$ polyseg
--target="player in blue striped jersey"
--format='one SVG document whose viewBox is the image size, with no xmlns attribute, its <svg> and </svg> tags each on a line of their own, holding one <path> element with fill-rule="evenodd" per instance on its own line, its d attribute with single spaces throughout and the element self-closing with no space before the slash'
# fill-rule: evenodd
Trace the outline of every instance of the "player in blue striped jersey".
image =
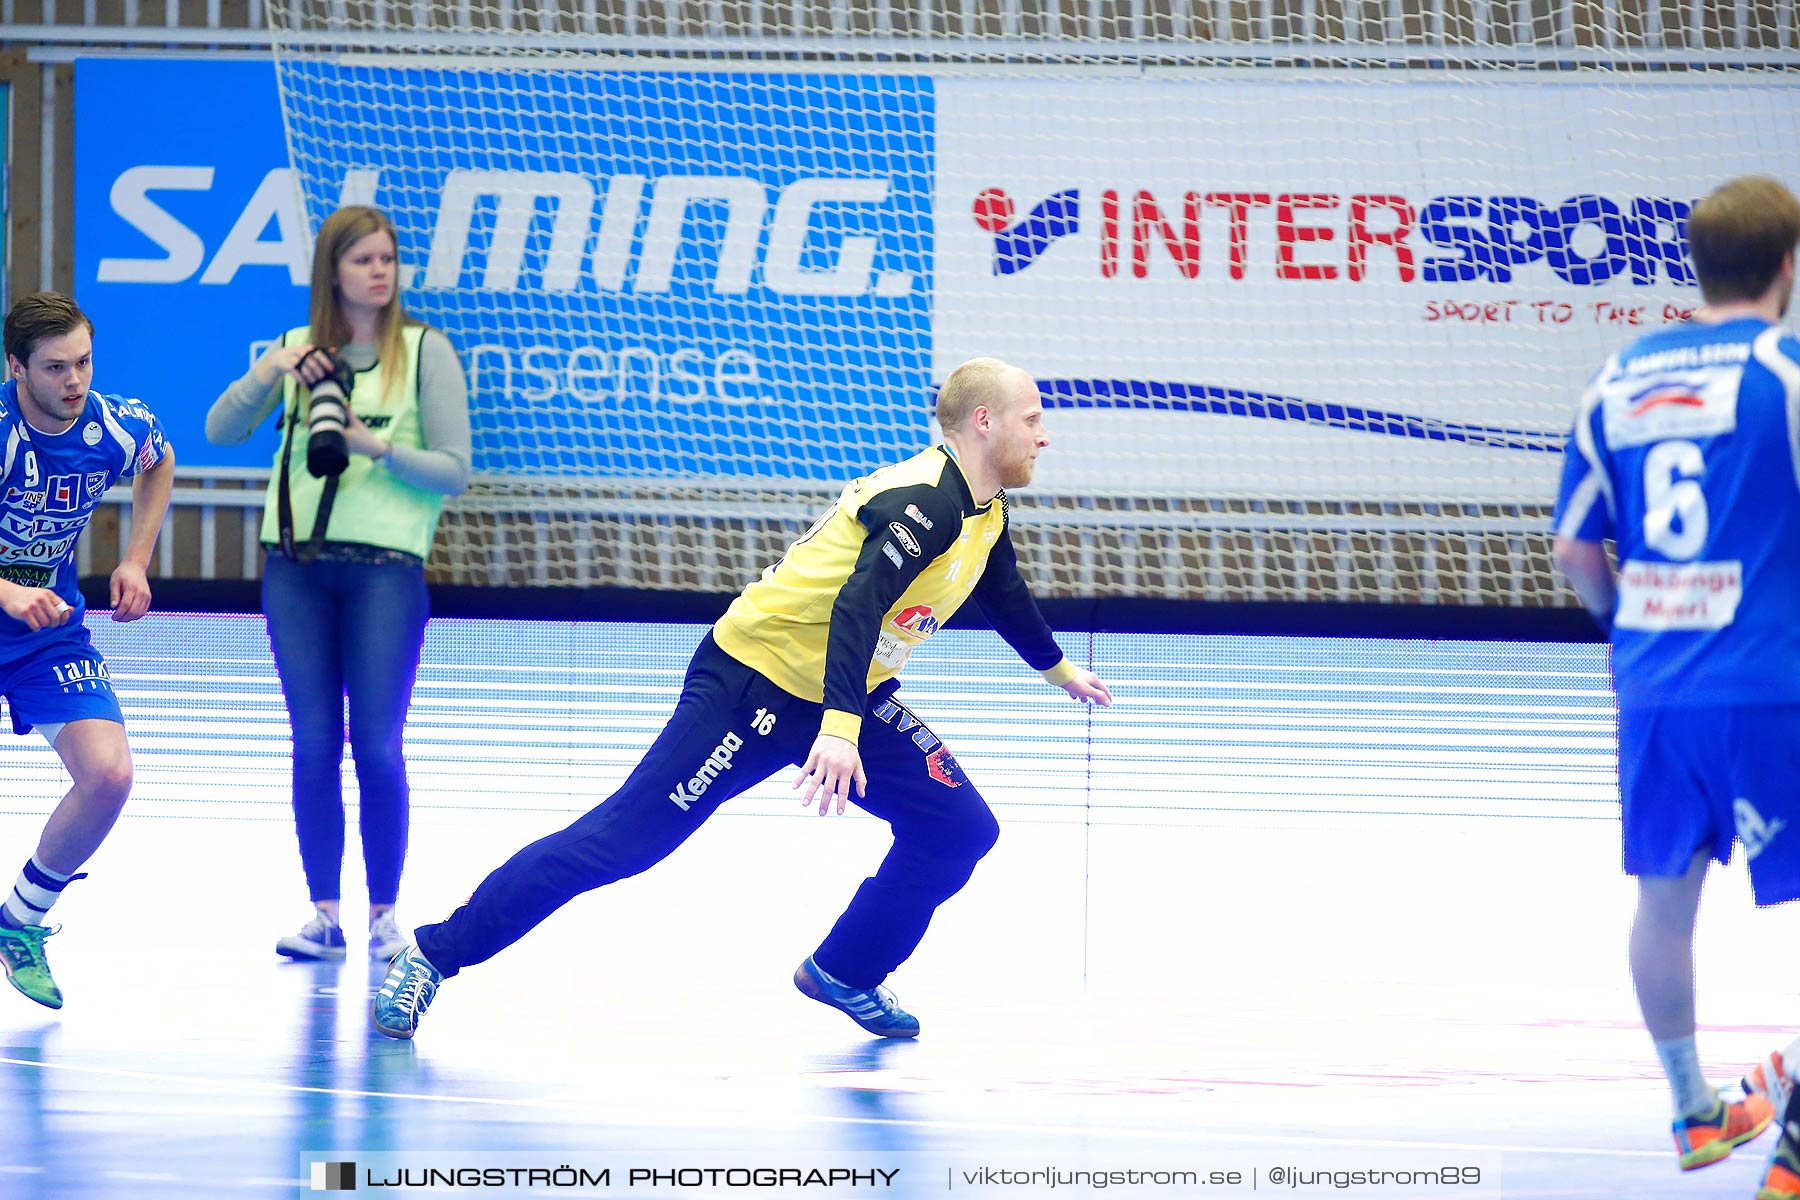
<svg viewBox="0 0 1800 1200">
<path fill-rule="evenodd" d="M 4 346 L 11 379 L 0 385 L 0 688 L 7 701 L 16 735 L 36 729 L 54 748 L 70 773 L 73 785 L 48 819 L 34 854 L 0 905 L 0 963 L 14 988 L 46 1007 L 61 1008 L 62 997 L 44 958 L 45 914 L 110 831 L 130 791 L 131 761 L 121 713 L 108 673 L 83 624 L 84 600 L 76 585 L 75 544 L 102 497 L 119 479 L 132 479 L 132 535 L 123 560 L 111 576 L 112 619 L 127 622 L 145 614 L 151 599 L 145 572 L 172 490 L 174 459 L 159 422 L 141 403 L 91 392 L 93 326 L 71 299 L 54 293 L 38 293 L 18 302 L 4 318 Z"/>
<path fill-rule="evenodd" d="M 1725 863 L 1741 840 L 1759 904 L 1800 899 L 1800 620 L 1800 342 L 1782 325 L 1794 284 L 1794 248 L 1800 240 L 1800 201 L 1771 178 L 1734 179 L 1694 207 L 1688 223 L 1690 248 L 1705 303 L 1688 322 L 1648 334 L 1607 361 L 1583 396 L 1567 454 L 1555 519 L 1554 557 L 1590 612 L 1609 628 L 1618 708 L 1624 869 L 1639 880 L 1639 900 L 1630 938 L 1630 963 L 1639 1003 L 1674 1093 L 1674 1135 L 1683 1170 L 1718 1161 L 1762 1131 L 1788 1091 L 1781 1053 L 1753 1073 L 1742 1101 L 1728 1102 L 1703 1078 L 1694 1041 L 1693 932 L 1702 882 L 1712 860 Z M 1764 1187 L 1766 1197 L 1800 1195 L 1799 1160 L 1787 1186 Z M 1603 543 L 1616 540 L 1616 572 Z"/>
</svg>

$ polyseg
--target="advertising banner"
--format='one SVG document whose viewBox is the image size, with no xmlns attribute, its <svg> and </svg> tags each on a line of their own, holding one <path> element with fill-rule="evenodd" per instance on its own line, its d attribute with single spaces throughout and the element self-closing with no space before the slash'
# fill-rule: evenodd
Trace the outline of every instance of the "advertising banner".
<svg viewBox="0 0 1800 1200">
<path fill-rule="evenodd" d="M 310 230 L 341 202 L 376 203 L 400 226 L 409 310 L 449 334 L 469 370 L 477 471 L 536 477 L 745 479 L 850 478 L 926 444 L 929 426 L 932 110 L 930 80 L 836 76 L 420 70 L 305 62 L 289 67 L 289 118 L 310 217 L 285 155 L 274 70 L 266 64 L 101 60 L 81 63 L 77 258 L 80 296 L 104 326 L 100 388 L 138 393 L 164 411 L 186 464 L 267 463 L 274 446 L 232 451 L 203 444 L 204 408 L 248 363 L 257 343 L 305 320 Z M 411 112 L 427 131 L 382 127 L 380 113 Z"/>
<path fill-rule="evenodd" d="M 1268 498 L 1548 502 L 1578 394 L 1606 355 L 1639 334 L 1685 317 L 1700 302 L 1684 249 L 1690 203 L 1733 174 L 1767 169 L 1799 110 L 1791 88 L 1571 81 L 1530 74 L 1240 73 L 1179 80 L 968 78 L 939 81 L 936 375 L 979 353 L 1029 365 L 1045 386 L 1051 425 L 1081 449 L 1044 458 L 1042 485 L 1075 491 Z"/>
<path fill-rule="evenodd" d="M 470 374 L 477 470 L 528 478 L 689 481 L 708 487 L 847 479 L 926 443 L 932 386 L 970 356 L 997 355 L 1040 379 L 1060 451 L 1044 458 L 1037 488 L 1075 494 L 1488 504 L 1547 503 L 1576 396 L 1605 356 L 1633 337 L 1683 318 L 1700 302 L 1684 247 L 1688 208 L 1726 176 L 1769 168 L 1800 113 L 1800 95 L 1749 81 L 1632 81 L 1487 72 L 1213 73 L 1175 79 L 1000 74 L 924 76 L 513 70 L 297 59 L 284 66 L 285 115 L 269 63 L 91 59 L 78 64 L 76 254 L 79 296 L 101 326 L 98 386 L 152 402 L 189 464 L 266 464 L 274 435 L 239 450 L 205 445 L 204 409 L 264 341 L 304 319 L 310 228 L 344 201 L 379 203 L 400 224 L 409 309 L 450 334 Z"/>
<path fill-rule="evenodd" d="M 305 320 L 311 237 L 299 215 L 297 182 L 288 167 L 273 71 L 267 62 L 164 59 L 82 59 L 75 64 L 75 297 L 96 325 L 94 387 L 101 392 L 141 398 L 162 418 L 183 466 L 269 466 L 278 444 L 272 420 L 244 447 L 210 447 L 204 437 L 204 414 L 221 391 L 249 368 L 256 345 Z"/>
</svg>

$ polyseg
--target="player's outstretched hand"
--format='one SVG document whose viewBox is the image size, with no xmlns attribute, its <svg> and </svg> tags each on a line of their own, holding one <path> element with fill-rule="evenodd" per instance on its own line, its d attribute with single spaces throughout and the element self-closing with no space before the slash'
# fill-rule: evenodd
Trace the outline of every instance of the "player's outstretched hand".
<svg viewBox="0 0 1800 1200">
<path fill-rule="evenodd" d="M 793 787 L 797 789 L 805 785 L 802 807 L 810 806 L 817 793 L 819 815 L 826 815 L 832 800 L 836 799 L 836 814 L 844 814 L 853 783 L 858 796 L 866 795 L 866 778 L 856 743 L 841 737 L 821 733 L 816 739 Z"/>
<path fill-rule="evenodd" d="M 1065 684 L 1061 685 L 1067 694 L 1079 701 L 1087 701 L 1103 706 L 1110 706 L 1112 699 L 1110 691 L 1106 684 L 1093 672 L 1079 668 L 1075 677 Z"/>
<path fill-rule="evenodd" d="M 131 563 L 121 563 L 111 575 L 110 597 L 113 608 L 112 616 L 115 621 L 124 622 L 135 620 L 144 615 L 150 606 L 151 594 L 144 568 Z"/>
</svg>

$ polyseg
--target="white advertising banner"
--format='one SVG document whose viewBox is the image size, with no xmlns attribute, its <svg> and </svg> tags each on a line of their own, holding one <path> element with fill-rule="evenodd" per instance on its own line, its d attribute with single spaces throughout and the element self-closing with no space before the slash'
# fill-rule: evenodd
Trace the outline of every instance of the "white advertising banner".
<svg viewBox="0 0 1800 1200">
<path fill-rule="evenodd" d="M 938 81 L 933 377 L 976 355 L 999 355 L 1043 380 L 1054 451 L 1041 462 L 1039 487 L 1056 491 L 1306 500 L 1380 500 L 1431 503 L 1550 503 L 1576 396 L 1606 356 L 1628 340 L 1687 316 L 1700 300 L 1684 250 L 1690 204 L 1733 174 L 1781 171 L 1800 122 L 1800 98 L 1791 87 L 1637 82 L 1632 89 L 1536 74 L 1502 78 L 1419 73 L 1147 79 L 965 77 Z"/>
</svg>

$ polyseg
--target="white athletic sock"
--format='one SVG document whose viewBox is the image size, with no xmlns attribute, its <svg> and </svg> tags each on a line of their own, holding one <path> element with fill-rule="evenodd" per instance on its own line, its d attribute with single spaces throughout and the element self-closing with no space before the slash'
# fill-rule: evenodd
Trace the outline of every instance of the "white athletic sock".
<svg viewBox="0 0 1800 1200">
<path fill-rule="evenodd" d="M 1790 1081 L 1800 1079 L 1800 1047 L 1800 1037 L 1797 1037 L 1780 1052 L 1782 1057 L 1784 1072 Z"/>
<path fill-rule="evenodd" d="M 34 856 L 25 866 L 0 910 L 0 925 L 13 928 L 42 924 L 45 916 L 60 896 L 63 889 L 75 876 L 61 874 L 46 867 Z"/>
<path fill-rule="evenodd" d="M 1706 1080 L 1699 1062 L 1695 1037 L 1690 1037 L 1653 1042 L 1672 1090 L 1675 1116 L 1678 1118 L 1711 1110 L 1717 1098 L 1716 1091 Z"/>
</svg>

